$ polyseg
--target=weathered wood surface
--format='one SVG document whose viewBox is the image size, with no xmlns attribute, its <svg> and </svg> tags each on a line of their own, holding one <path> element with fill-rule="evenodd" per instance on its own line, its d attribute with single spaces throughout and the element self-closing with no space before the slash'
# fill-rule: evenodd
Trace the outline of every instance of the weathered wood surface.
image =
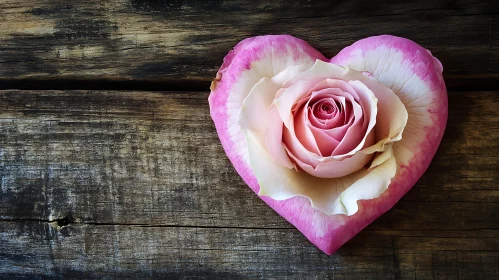
<svg viewBox="0 0 499 280">
<path fill-rule="evenodd" d="M 112 1 L 90 0 L 1 0 L 0 5 L 0 88 L 38 89 L 32 84 L 38 81 L 38 87 L 53 88 L 99 89 L 104 85 L 108 88 L 121 87 L 115 81 L 129 81 L 127 85 L 137 89 L 156 88 L 171 90 L 172 84 L 178 89 L 203 90 L 214 76 L 224 56 L 237 42 L 246 37 L 264 34 L 286 33 L 305 39 L 330 58 L 344 47 L 364 37 L 380 34 L 391 34 L 410 38 L 430 49 L 444 64 L 447 83 L 453 89 L 460 90 L 493 89 L 499 80 L 499 2 L 487 0 L 467 0 L 455 1 L 439 0 L 417 1 L 340 1 L 218 1 L 199 1 L 117 0 Z M 64 83 L 44 82 L 48 79 L 65 79 Z M 86 83 L 97 78 L 101 83 Z"/>
<path fill-rule="evenodd" d="M 250 1 L 72 0 L 0 0 L 0 90 L 0 115 L 0 279 L 83 279 L 87 278 L 244 279 L 499 279 L 499 2 L 486 0 L 370 1 Z M 252 35 L 288 33 L 304 39 L 329 57 L 358 39 L 379 34 L 391 34 L 410 38 L 430 49 L 444 64 L 444 76 L 449 89 L 449 122 L 442 144 L 429 169 L 414 188 L 391 210 L 355 237 L 330 258 L 312 245 L 295 229 L 264 204 L 241 180 L 224 155 L 208 112 L 207 90 L 225 54 L 240 40 Z"/>
<path fill-rule="evenodd" d="M 19 91 L 0 91 L 0 173 L 1 177 L 0 226 L 0 278 L 26 277 L 96 278 L 234 279 L 499 279 L 499 116 L 499 92 L 449 92 L 450 107 L 448 127 L 441 146 L 429 169 L 415 187 L 393 208 L 330 257 L 320 252 L 297 231 L 263 203 L 240 179 L 224 155 L 209 115 L 206 92 Z"/>
</svg>

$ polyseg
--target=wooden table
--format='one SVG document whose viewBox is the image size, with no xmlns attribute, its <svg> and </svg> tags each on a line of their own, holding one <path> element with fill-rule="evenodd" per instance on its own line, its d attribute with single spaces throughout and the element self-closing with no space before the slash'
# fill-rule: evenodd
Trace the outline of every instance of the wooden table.
<svg viewBox="0 0 499 280">
<path fill-rule="evenodd" d="M 158 278 L 175 279 L 499 279 L 499 11 L 497 1 L 473 0 L 387 1 L 381 4 L 370 1 L 280 1 L 266 1 L 46 0 L 0 0 L 0 279 Z M 286 33 L 305 39 L 329 57 L 358 39 L 376 34 L 391 34 L 409 38 L 430 49 L 443 62 L 449 94 L 449 122 L 442 144 L 427 172 L 410 192 L 391 210 L 361 232 L 332 256 L 324 255 L 294 228 L 269 208 L 244 184 L 224 154 L 211 121 L 207 101 L 210 83 L 227 52 L 241 39 L 254 35 Z"/>
</svg>

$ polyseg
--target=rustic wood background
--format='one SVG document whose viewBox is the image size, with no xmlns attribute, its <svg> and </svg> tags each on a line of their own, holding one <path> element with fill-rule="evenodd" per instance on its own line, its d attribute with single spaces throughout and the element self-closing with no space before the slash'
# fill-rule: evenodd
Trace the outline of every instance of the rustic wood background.
<svg viewBox="0 0 499 280">
<path fill-rule="evenodd" d="M 497 1 L 472 0 L 386 1 L 244 1 L 72 0 L 0 0 L 0 279 L 143 279 L 152 278 L 177 279 L 499 279 L 499 11 Z M 241 39 L 254 35 L 286 33 L 305 39 L 329 57 L 354 41 L 370 35 L 391 34 L 409 38 L 429 48 L 443 62 L 449 93 L 449 122 L 441 147 L 428 170 L 415 187 L 394 207 L 331 256 L 323 254 L 295 229 L 275 213 L 247 188 L 224 155 L 209 114 L 207 101 L 210 83 L 227 52 Z"/>
</svg>

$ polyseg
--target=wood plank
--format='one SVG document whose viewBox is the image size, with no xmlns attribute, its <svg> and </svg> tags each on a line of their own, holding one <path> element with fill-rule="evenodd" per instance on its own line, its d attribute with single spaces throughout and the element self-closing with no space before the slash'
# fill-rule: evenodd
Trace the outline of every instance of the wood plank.
<svg viewBox="0 0 499 280">
<path fill-rule="evenodd" d="M 394 3 L 315 1 L 238 1 L 74 0 L 2 0 L 0 4 L 0 89 L 25 88 L 0 92 L 0 279 L 96 278 L 151 279 L 499 279 L 499 116 L 499 92 L 461 91 L 468 90 L 499 89 L 499 15 L 495 1 L 398 1 Z M 224 155 L 209 116 L 206 90 L 224 55 L 240 40 L 251 35 L 288 33 L 305 39 L 328 56 L 360 38 L 386 33 L 410 38 L 427 47 L 443 61 L 450 98 L 449 124 L 441 147 L 427 172 L 413 189 L 393 208 L 330 257 L 324 255 L 296 230 L 271 210 L 246 187 Z M 86 91 L 33 91 L 28 89 L 101 89 Z M 164 90 L 169 92 L 129 91 L 131 89 Z"/>
<path fill-rule="evenodd" d="M 239 41 L 249 36 L 286 33 L 305 39 L 329 57 L 358 39 L 378 34 L 391 34 L 410 38 L 430 49 L 443 63 L 448 86 L 453 89 L 496 88 L 499 77 L 499 20 L 496 1 L 478 0 L 466 0 L 450 2 L 445 0 L 411 1 L 407 0 L 381 4 L 367 1 L 356 2 L 344 1 L 287 1 L 223 1 L 85 0 L 66 1 L 62 0 L 5 0 L 0 2 L 0 87 L 5 88 L 36 88 L 31 84 L 46 80 L 63 79 L 67 88 L 76 85 L 86 89 L 90 84 L 77 82 L 84 80 L 157 82 L 167 91 L 173 85 L 179 89 L 201 90 L 207 88 L 227 52 Z M 103 85 L 97 82 L 93 88 Z"/>
<path fill-rule="evenodd" d="M 271 278 L 306 279 L 497 279 L 499 275 L 499 196 L 498 188 L 499 146 L 499 92 L 450 92 L 449 121 L 442 145 L 427 172 L 414 188 L 392 209 L 355 237 L 331 257 L 327 257 L 306 240 L 300 233 L 276 214 L 245 186 L 224 155 L 209 114 L 207 92 L 42 91 L 0 90 L 0 249 L 0 278 L 38 277 L 42 279 L 57 276 L 74 279 L 101 277 L 191 279 L 267 279 Z"/>
<path fill-rule="evenodd" d="M 70 212 L 75 222 L 86 223 L 193 226 L 249 227 L 256 228 L 291 228 L 246 187 L 224 155 L 209 114 L 207 93 L 175 92 L 48 91 L 25 91 L 9 90 L 0 92 L 0 163 L 1 189 L 0 218 L 5 219 L 25 219 L 45 221 L 64 218 Z M 410 193 L 377 225 L 382 226 L 388 223 L 398 229 L 457 230 L 471 230 L 477 228 L 497 228 L 499 208 L 498 175 L 499 159 L 499 118 L 496 113 L 499 103 L 499 92 L 450 92 L 449 122 L 441 147 L 428 171 Z"/>
<path fill-rule="evenodd" d="M 2 176 L 2 200 L 0 214 L 3 218 L 20 218 L 50 220 L 63 217 L 70 211 L 78 221 L 102 223 L 166 224 L 208 226 L 212 225 L 253 226 L 290 227 L 252 195 L 251 191 L 236 174 L 224 154 L 209 115 L 206 93 L 178 92 L 159 93 L 143 92 L 106 92 L 2 91 L 0 96 L 0 168 Z M 257 209 L 255 214 L 247 209 Z M 234 215 L 242 218 L 234 221 Z M 275 217 L 265 219 L 269 215 Z"/>
<path fill-rule="evenodd" d="M 113 278 L 128 279 L 337 279 L 497 279 L 499 263 L 498 232 L 489 230 L 477 230 L 467 237 L 450 237 L 431 231 L 425 232 L 423 237 L 412 235 L 412 231 L 392 232 L 385 230 L 367 230 L 362 232 L 334 255 L 329 257 L 320 252 L 295 230 L 283 229 L 186 228 L 182 227 L 156 227 L 74 224 L 57 231 L 47 223 L 31 221 L 0 222 L 0 229 L 3 233 L 0 240 L 2 247 L 0 273 L 10 279 L 25 277 L 59 277 L 65 279 Z"/>
</svg>

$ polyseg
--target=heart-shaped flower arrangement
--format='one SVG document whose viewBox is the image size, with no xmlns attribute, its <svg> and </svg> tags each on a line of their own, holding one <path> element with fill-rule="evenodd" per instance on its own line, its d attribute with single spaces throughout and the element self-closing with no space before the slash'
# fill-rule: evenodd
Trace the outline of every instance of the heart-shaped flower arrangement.
<svg viewBox="0 0 499 280">
<path fill-rule="evenodd" d="M 209 100 L 211 112 L 221 142 L 234 167 L 247 184 L 271 207 L 296 227 L 313 243 L 327 254 L 331 254 L 366 226 L 392 207 L 418 180 L 431 162 L 443 135 L 447 118 L 447 94 L 442 75 L 442 65 L 429 51 L 407 39 L 387 35 L 366 38 L 351 45 L 329 60 L 305 42 L 289 35 L 273 35 L 250 38 L 242 41 L 227 55 L 212 85 Z"/>
</svg>

